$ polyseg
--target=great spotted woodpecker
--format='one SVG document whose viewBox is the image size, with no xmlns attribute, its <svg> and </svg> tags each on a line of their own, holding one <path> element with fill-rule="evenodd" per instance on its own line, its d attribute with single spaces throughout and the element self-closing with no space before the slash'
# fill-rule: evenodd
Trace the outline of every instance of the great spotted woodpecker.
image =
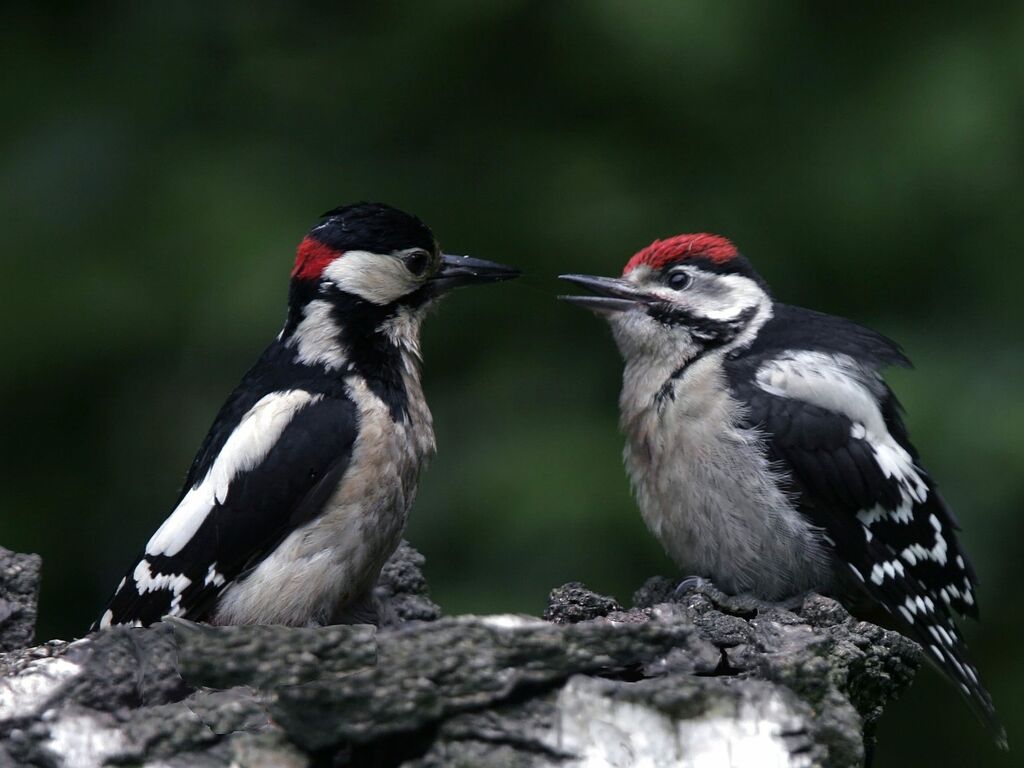
<svg viewBox="0 0 1024 768">
<path fill-rule="evenodd" d="M 421 469 L 435 449 L 432 420 L 420 383 L 420 326 L 428 309 L 453 287 L 510 279 L 518 272 L 488 261 L 443 254 L 430 229 L 418 218 L 382 204 L 363 203 L 330 210 L 300 243 L 291 276 L 285 326 L 226 400 L 196 455 L 173 512 L 155 532 L 118 587 L 94 629 L 123 624 L 148 625 L 170 615 L 221 624 L 313 625 L 374 618 L 372 590 L 381 568 L 401 539 Z"/>
<path fill-rule="evenodd" d="M 974 571 L 957 540 L 958 524 L 912 446 L 896 398 L 879 373 L 885 366 L 910 364 L 898 346 L 883 336 L 846 319 L 776 302 L 764 280 L 727 239 L 711 234 L 686 234 L 655 242 L 630 258 L 621 278 L 562 275 L 597 295 L 561 297 L 606 317 L 625 363 L 620 402 L 621 426 L 626 436 L 625 461 L 644 521 L 680 567 L 731 592 L 748 591 L 768 599 L 781 599 L 814 589 L 854 601 L 865 596 L 888 611 L 905 634 L 919 642 L 930 660 L 960 688 L 1002 746 L 1006 736 L 951 615 L 978 616 Z"/>
</svg>

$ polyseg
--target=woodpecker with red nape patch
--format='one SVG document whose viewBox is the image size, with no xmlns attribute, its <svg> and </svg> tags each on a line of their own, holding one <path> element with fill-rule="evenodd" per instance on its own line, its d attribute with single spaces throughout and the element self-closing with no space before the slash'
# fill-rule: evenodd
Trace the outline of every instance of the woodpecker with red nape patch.
<svg viewBox="0 0 1024 768">
<path fill-rule="evenodd" d="M 764 280 L 727 239 L 712 234 L 686 234 L 655 242 L 630 258 L 620 279 L 570 274 L 561 277 L 596 294 L 559 297 L 605 316 L 625 362 L 619 412 L 626 439 L 624 459 L 645 523 L 681 568 L 730 592 L 749 592 L 773 601 L 812 590 L 832 594 L 852 605 L 866 597 L 889 612 L 902 632 L 920 643 L 929 659 L 959 687 L 1003 747 L 1007 739 L 951 615 L 978 617 L 975 574 L 957 539 L 958 523 L 921 463 L 902 420 L 900 405 L 880 373 L 888 365 L 910 365 L 900 348 L 886 337 L 846 319 L 776 302 Z"/>
<path fill-rule="evenodd" d="M 330 210 L 300 243 L 292 272 L 285 326 L 222 406 L 191 467 L 176 506 L 119 585 L 94 629 L 123 624 L 145 626 L 169 616 L 221 624 L 280 624 L 302 626 L 375 619 L 372 591 L 382 566 L 400 542 L 421 469 L 436 448 L 431 418 L 420 382 L 420 327 L 426 313 L 447 291 L 458 286 L 507 280 L 519 272 L 495 263 L 442 253 L 430 229 L 419 218 L 382 204 L 362 203 Z"/>
</svg>

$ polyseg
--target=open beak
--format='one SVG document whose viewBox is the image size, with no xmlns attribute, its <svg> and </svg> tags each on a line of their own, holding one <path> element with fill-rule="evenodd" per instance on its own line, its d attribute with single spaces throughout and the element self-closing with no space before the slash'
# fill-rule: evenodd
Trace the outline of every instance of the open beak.
<svg viewBox="0 0 1024 768">
<path fill-rule="evenodd" d="M 497 263 L 465 256 L 442 254 L 442 265 L 430 282 L 434 295 L 439 295 L 457 287 L 503 281 L 515 278 L 520 275 L 520 270 Z"/>
<path fill-rule="evenodd" d="M 638 290 L 625 280 L 614 278 L 574 274 L 559 275 L 559 278 L 583 287 L 596 294 L 591 296 L 583 295 L 560 295 L 558 299 L 589 309 L 606 313 L 621 312 L 648 306 L 659 301 L 656 297 Z"/>
</svg>

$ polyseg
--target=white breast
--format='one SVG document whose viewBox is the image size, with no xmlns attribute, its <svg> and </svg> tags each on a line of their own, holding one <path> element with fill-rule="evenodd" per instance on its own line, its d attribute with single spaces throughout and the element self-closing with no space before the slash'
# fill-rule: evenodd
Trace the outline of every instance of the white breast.
<svg viewBox="0 0 1024 768">
<path fill-rule="evenodd" d="M 686 575 L 708 576 L 722 588 L 734 592 L 751 591 L 771 599 L 827 585 L 830 571 L 819 533 L 798 513 L 782 491 L 766 457 L 761 437 L 754 431 L 737 426 L 743 414 L 725 386 L 720 354 L 710 354 L 693 364 L 674 385 L 674 396 L 658 401 L 630 389 L 629 383 L 643 378 L 629 375 L 622 394 L 622 424 L 627 439 L 624 458 L 645 522 Z"/>
</svg>

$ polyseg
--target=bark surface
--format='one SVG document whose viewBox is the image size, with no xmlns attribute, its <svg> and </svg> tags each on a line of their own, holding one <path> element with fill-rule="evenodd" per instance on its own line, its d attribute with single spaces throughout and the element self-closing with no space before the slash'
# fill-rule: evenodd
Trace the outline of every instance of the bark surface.
<svg viewBox="0 0 1024 768">
<path fill-rule="evenodd" d="M 317 628 L 215 627 L 170 620 L 148 629 L 115 628 L 74 642 L 54 641 L 30 647 L 39 561 L 0 552 L 0 606 L 18 606 L 0 624 L 0 721 L 0 766 L 68 766 L 137 765 L 165 768 L 220 766 L 531 766 L 860 766 L 882 708 L 910 683 L 922 657 L 916 645 L 898 634 L 851 618 L 837 602 L 814 594 L 787 608 L 701 586 L 677 596 L 669 579 L 652 578 L 637 592 L 629 609 L 576 583 L 553 589 L 543 618 L 518 615 L 444 616 L 428 596 L 419 553 L 404 544 L 384 571 L 378 592 L 385 624 Z"/>
</svg>

